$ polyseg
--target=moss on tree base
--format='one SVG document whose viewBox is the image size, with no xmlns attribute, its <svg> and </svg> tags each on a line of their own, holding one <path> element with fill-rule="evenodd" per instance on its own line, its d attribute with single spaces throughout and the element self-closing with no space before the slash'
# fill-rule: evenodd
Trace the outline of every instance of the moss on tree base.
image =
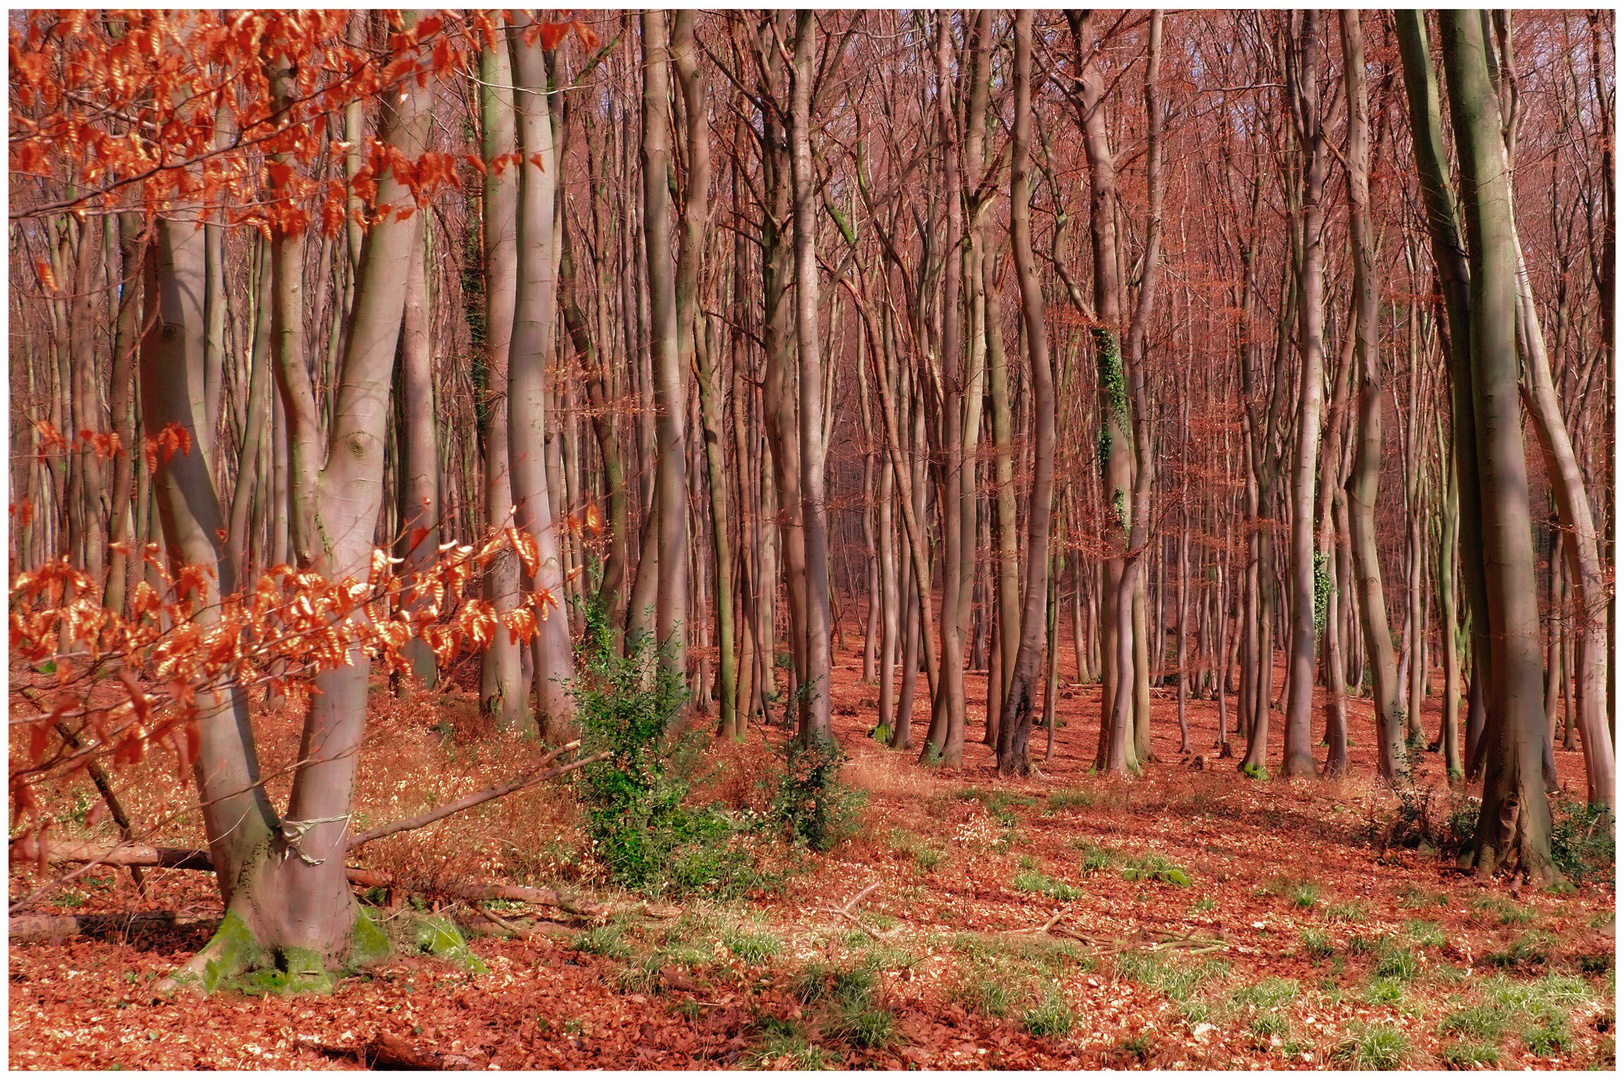
<svg viewBox="0 0 1624 1080">
<path fill-rule="evenodd" d="M 246 995 L 332 993 L 341 977 L 381 961 L 392 953 L 392 945 L 365 908 L 358 907 L 350 932 L 344 963 L 330 967 L 327 956 L 318 950 L 294 946 L 268 947 L 260 943 L 239 910 L 229 910 L 213 937 L 185 966 L 158 984 L 156 992 L 162 996 L 184 989 L 207 995 L 223 989 Z M 471 954 L 456 927 L 444 920 L 433 920 L 437 929 L 430 944 L 419 943 L 421 948 L 483 974 L 487 969 Z"/>
</svg>

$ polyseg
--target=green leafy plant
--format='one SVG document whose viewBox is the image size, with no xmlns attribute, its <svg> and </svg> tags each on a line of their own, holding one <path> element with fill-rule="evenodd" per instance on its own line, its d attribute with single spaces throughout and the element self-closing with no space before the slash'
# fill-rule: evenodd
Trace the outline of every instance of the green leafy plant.
<svg viewBox="0 0 1624 1080">
<path fill-rule="evenodd" d="M 578 788 L 594 853 L 616 885 L 657 890 L 669 885 L 697 885 L 703 882 L 682 881 L 680 849 L 716 845 L 731 829 L 712 809 L 684 806 L 692 785 L 703 735 L 681 729 L 676 720 L 687 695 L 680 676 L 654 662 L 651 639 L 646 638 L 626 657 L 618 656 L 607 633 L 595 634 L 590 617 L 586 663 L 569 689 L 576 702 L 583 754 L 606 753 L 607 758 L 580 769 Z"/>
<path fill-rule="evenodd" d="M 1615 848 L 1613 816 L 1605 804 L 1584 804 L 1565 802 L 1552 806 L 1551 854 L 1555 865 L 1571 882 L 1579 883 L 1589 879 L 1611 880 L 1614 874 Z"/>
</svg>

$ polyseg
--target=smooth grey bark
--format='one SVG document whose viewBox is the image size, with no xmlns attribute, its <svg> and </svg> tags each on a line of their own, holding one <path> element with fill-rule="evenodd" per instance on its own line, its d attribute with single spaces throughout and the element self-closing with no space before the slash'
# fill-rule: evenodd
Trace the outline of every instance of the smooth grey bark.
<svg viewBox="0 0 1624 1080">
<path fill-rule="evenodd" d="M 1543 645 L 1540 632 L 1530 506 L 1521 425 L 1516 327 L 1517 255 L 1498 99 L 1490 74 L 1490 47 L 1477 12 L 1440 13 L 1444 62 L 1461 179 L 1470 268 L 1470 345 L 1473 405 L 1482 496 L 1483 570 L 1488 602 L 1490 651 L 1487 741 L 1489 745 L 1479 823 L 1467 859 L 1483 874 L 1509 865 L 1536 882 L 1553 877 L 1550 807 L 1542 781 L 1542 751 L 1546 737 L 1542 703 Z"/>
<path fill-rule="evenodd" d="M 1297 267 L 1299 376 L 1297 444 L 1292 477 L 1290 678 L 1286 712 L 1282 776 L 1307 776 L 1316 772 L 1311 731 L 1316 646 L 1315 595 L 1314 493 L 1323 413 L 1324 343 L 1324 229 L 1326 214 L 1324 195 L 1329 159 L 1319 101 L 1320 14 L 1311 8 L 1292 17 L 1301 22 L 1287 50 L 1286 74 L 1301 162 L 1301 211 L 1303 216 L 1301 260 Z"/>
<path fill-rule="evenodd" d="M 481 155 L 487 166 L 481 192 L 485 316 L 484 343 L 485 398 L 481 412 L 481 438 L 484 451 L 484 491 L 485 518 L 488 528 L 505 528 L 513 524 L 513 491 L 508 462 L 508 377 L 517 277 L 516 224 L 519 175 L 517 168 L 495 169 L 489 163 L 516 150 L 516 122 L 509 50 L 500 37 L 498 47 L 481 47 L 479 92 Z M 481 661 L 480 711 L 503 730 L 524 730 L 532 723 L 529 698 L 521 679 L 520 645 L 504 633 L 497 633 L 487 645 Z M 519 564 L 515 552 L 503 551 L 491 562 L 482 585 L 482 597 L 505 613 L 519 605 Z"/>
<path fill-rule="evenodd" d="M 1034 471 L 1027 518 L 1028 541 L 1027 564 L 1020 639 L 1013 680 L 1008 688 L 998 743 L 998 768 L 1001 775 L 1027 774 L 1032 770 L 1027 746 L 1032 722 L 1033 699 L 1044 642 L 1044 619 L 1050 561 L 1049 556 L 1050 522 L 1054 470 L 1055 400 L 1042 293 L 1033 259 L 1029 204 L 1031 197 L 1030 149 L 1032 137 L 1032 12 L 1024 9 L 1015 16 L 1015 115 L 1011 169 L 1011 242 L 1020 295 L 1026 347 L 1031 370 L 1034 417 Z"/>
<path fill-rule="evenodd" d="M 643 233 L 650 304 L 650 336 L 658 477 L 655 498 L 658 587 L 655 598 L 656 631 L 662 665 L 682 678 L 686 673 L 686 628 L 688 601 L 688 562 L 686 404 L 680 359 L 679 321 L 671 244 L 669 83 L 670 61 L 667 22 L 663 11 L 648 10 L 641 13 L 643 92 L 641 160 L 643 175 Z"/>
<path fill-rule="evenodd" d="M 824 503 L 823 381 L 821 344 L 818 321 L 818 287 L 816 253 L 818 205 L 811 147 L 811 107 L 816 15 L 810 11 L 797 12 L 791 85 L 791 154 L 794 213 L 794 256 L 797 299 L 796 328 L 800 380 L 799 421 L 802 512 L 805 551 L 806 657 L 800 737 L 807 745 L 830 738 L 829 723 L 831 699 L 830 613 L 827 528 Z"/>
<path fill-rule="evenodd" d="M 403 573 L 425 574 L 439 557 L 441 500 L 431 348 L 426 307 L 425 232 L 421 224 L 411 252 L 405 292 L 399 355 L 402 425 L 397 437 L 401 470 L 399 494 Z M 419 686 L 431 689 L 437 682 L 437 665 L 432 650 L 424 639 L 415 638 L 402 649 Z"/>
<path fill-rule="evenodd" d="M 1352 529 L 1351 544 L 1375 705 L 1379 773 L 1391 779 L 1405 772 L 1403 721 L 1398 678 L 1376 544 L 1375 513 L 1382 444 L 1382 406 L 1379 369 L 1376 265 L 1368 186 L 1368 106 L 1363 76 L 1365 61 L 1359 11 L 1345 11 L 1341 16 L 1344 68 L 1350 89 L 1349 201 L 1354 261 L 1354 301 L 1353 322 L 1359 407 L 1356 460 L 1347 483 Z"/>
<path fill-rule="evenodd" d="M 512 482 L 515 526 L 532 538 L 540 556 L 535 574 L 525 573 L 530 592 L 541 594 L 548 608 L 537 613 L 538 632 L 532 643 L 532 682 L 539 733 L 547 743 L 567 741 L 573 731 L 574 706 L 565 685 L 575 674 L 564 601 L 563 576 L 557 532 L 547 481 L 545 455 L 549 395 L 545 370 L 553 357 L 557 283 L 553 252 L 553 224 L 558 168 L 547 96 L 548 80 L 545 56 L 538 39 L 526 45 L 525 37 L 535 15 L 521 15 L 508 28 L 517 121 L 517 149 L 521 155 L 516 224 L 517 272 L 513 329 L 509 347 L 508 408 L 509 469 Z"/>
</svg>

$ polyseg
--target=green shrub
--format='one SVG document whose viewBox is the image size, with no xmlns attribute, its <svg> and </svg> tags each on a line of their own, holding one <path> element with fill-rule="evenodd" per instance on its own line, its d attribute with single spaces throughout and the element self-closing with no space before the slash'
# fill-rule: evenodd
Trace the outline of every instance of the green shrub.
<svg viewBox="0 0 1624 1080">
<path fill-rule="evenodd" d="M 808 745 L 793 737 L 785 743 L 785 769 L 772 804 L 774 816 L 785 826 L 792 842 L 803 843 L 815 851 L 827 851 L 854 832 L 858 824 L 857 810 L 860 805 L 860 794 L 842 786 L 837 775 L 846 755 L 832 738 L 813 738 Z"/>
<path fill-rule="evenodd" d="M 1317 886 L 1307 881 L 1294 886 L 1290 892 L 1290 900 L 1296 906 L 1304 909 L 1313 907 L 1317 903 L 1319 892 Z"/>
<path fill-rule="evenodd" d="M 1606 804 L 1584 804 L 1564 802 L 1552 806 L 1551 854 L 1557 867 L 1571 882 L 1578 883 L 1588 879 L 1612 880 L 1614 873 L 1615 856 L 1614 825 L 1612 816 Z"/>
<path fill-rule="evenodd" d="M 594 640 L 590 634 L 586 663 L 569 689 L 577 704 L 583 756 L 606 752 L 608 757 L 579 770 L 578 789 L 594 854 L 616 885 L 654 891 L 689 891 L 713 885 L 740 869 L 740 856 L 726 848 L 732 826 L 714 808 L 685 806 L 697 773 L 700 752 L 706 740 L 702 731 L 681 729 L 676 720 L 687 695 L 681 677 L 655 663 L 650 639 L 646 639 L 622 659 L 604 634 Z"/>
</svg>

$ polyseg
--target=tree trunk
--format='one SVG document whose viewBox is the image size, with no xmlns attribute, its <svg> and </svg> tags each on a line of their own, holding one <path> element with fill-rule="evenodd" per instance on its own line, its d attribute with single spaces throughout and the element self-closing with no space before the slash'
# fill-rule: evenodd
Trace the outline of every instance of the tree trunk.
<svg viewBox="0 0 1624 1080">
<path fill-rule="evenodd" d="M 516 527 L 532 539 L 540 556 L 537 568 L 525 574 L 528 590 L 541 596 L 544 607 L 537 614 L 539 628 L 532 647 L 532 676 L 539 734 L 547 744 L 568 741 L 573 731 L 573 704 L 565 685 L 574 675 L 567 619 L 562 609 L 564 594 L 558 539 L 547 483 L 545 455 L 548 393 L 545 368 L 552 362 L 556 295 L 556 279 L 552 247 L 557 168 L 547 96 L 548 78 L 544 53 L 539 41 L 525 42 L 531 16 L 508 27 L 517 121 L 517 150 L 522 155 L 516 215 L 517 272 L 513 328 L 509 348 L 508 406 L 509 414 L 508 446 Z"/>
<path fill-rule="evenodd" d="M 800 385 L 799 415 L 802 512 L 805 551 L 806 657 L 800 739 L 808 746 L 830 738 L 830 609 L 827 531 L 824 506 L 823 376 L 818 316 L 818 289 L 816 255 L 817 192 L 812 160 L 810 121 L 816 16 L 808 10 L 797 13 L 792 78 L 791 140 L 794 199 L 794 251 L 797 300 L 796 322 Z"/>
<path fill-rule="evenodd" d="M 1016 14 L 1015 103 L 1011 177 L 1011 244 L 1020 293 L 1026 345 L 1031 371 L 1034 412 L 1034 474 L 1028 510 L 1028 558 L 1020 638 L 1013 677 L 1008 688 L 999 735 L 997 762 L 1000 775 L 1024 775 L 1032 771 L 1027 747 L 1032 721 L 1033 698 L 1044 641 L 1044 612 L 1049 570 L 1049 537 L 1054 467 L 1055 403 L 1042 292 L 1033 259 L 1028 205 L 1031 199 L 1030 152 L 1032 133 L 1032 12 L 1024 9 Z"/>
<path fill-rule="evenodd" d="M 516 122 L 509 51 L 504 42 L 493 48 L 488 44 L 481 48 L 479 97 L 482 158 L 486 164 L 481 197 L 485 315 L 484 342 L 485 397 L 480 411 L 485 473 L 484 497 L 487 527 L 504 528 L 512 525 L 513 489 L 509 470 L 508 413 L 509 350 L 513 331 L 517 262 L 515 234 L 519 177 L 517 169 L 496 169 L 489 163 L 516 150 Z M 486 647 L 481 664 L 480 710 L 503 730 L 526 730 L 532 722 L 528 695 L 521 680 L 520 646 L 504 633 L 496 633 Z M 519 603 L 519 567 L 516 553 L 505 550 L 493 560 L 483 581 L 482 597 L 505 613 Z"/>
<path fill-rule="evenodd" d="M 1324 362 L 1324 191 L 1328 169 L 1328 154 L 1319 109 L 1319 12 L 1307 9 L 1300 14 L 1301 25 L 1289 48 L 1286 69 L 1302 163 L 1302 257 L 1297 270 L 1299 377 L 1297 453 L 1294 460 L 1291 571 L 1292 590 L 1290 668 L 1282 773 L 1287 776 L 1312 776 L 1316 770 L 1311 732 L 1316 636 L 1315 486 L 1322 417 L 1322 389 Z"/>
<path fill-rule="evenodd" d="M 1468 857 L 1482 873 L 1512 865 L 1537 882 L 1556 874 L 1550 855 L 1550 811 L 1541 776 L 1541 755 L 1545 736 L 1541 697 L 1543 665 L 1528 489 L 1521 428 L 1516 331 L 1517 256 L 1496 93 L 1489 75 L 1489 46 L 1477 13 L 1442 12 L 1440 16 L 1451 113 L 1460 165 L 1470 264 L 1470 345 L 1473 403 L 1482 494 L 1483 565 L 1490 626 L 1489 749 L 1478 828 Z"/>
</svg>

